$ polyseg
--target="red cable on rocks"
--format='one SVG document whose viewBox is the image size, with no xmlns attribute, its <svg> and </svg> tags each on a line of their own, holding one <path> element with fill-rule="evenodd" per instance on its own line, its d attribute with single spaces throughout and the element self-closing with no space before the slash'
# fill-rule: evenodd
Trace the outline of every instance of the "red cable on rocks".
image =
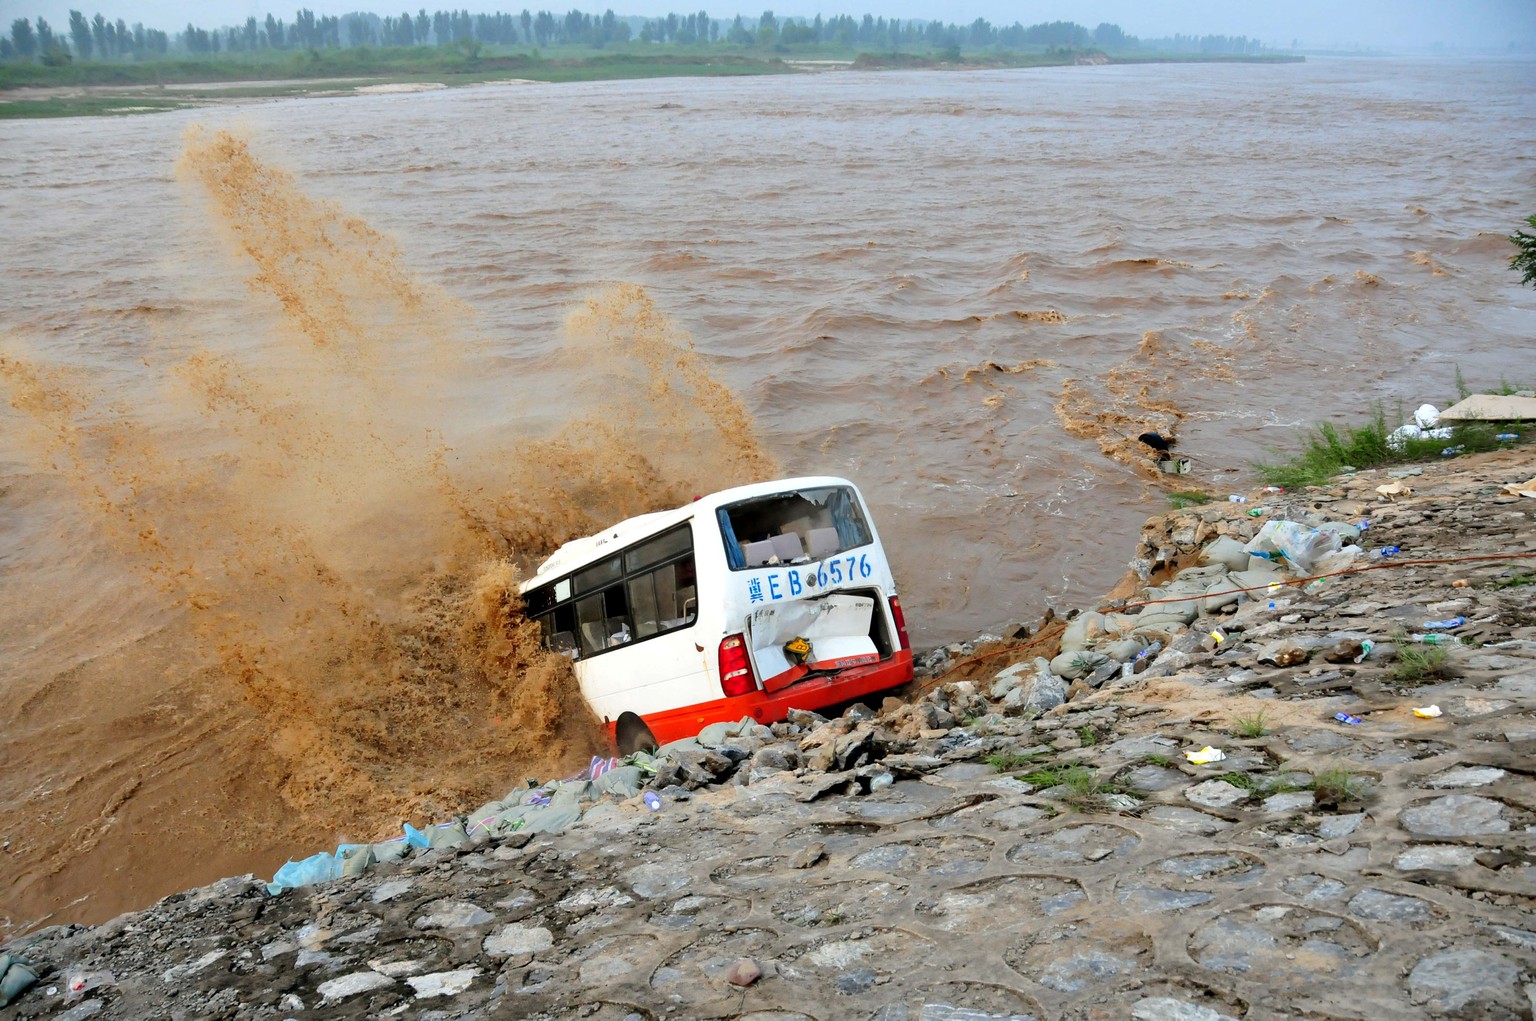
<svg viewBox="0 0 1536 1021">
<path fill-rule="evenodd" d="M 919 693 L 924 692 L 937 685 L 950 675 L 968 665 L 1013 652 L 1028 649 L 1060 636 L 1066 629 L 1066 623 L 1058 621 L 1044 627 L 1038 634 L 1028 641 L 967 658 L 949 668 L 945 672 L 923 682 L 916 687 Z"/>
<path fill-rule="evenodd" d="M 1536 559 L 1536 553 L 1511 553 L 1505 554 L 1407 560 L 1394 560 L 1390 562 L 1346 569 L 1317 575 L 1300 577 L 1282 582 L 1222 591 L 1217 594 L 1224 595 L 1270 590 L 1272 585 L 1288 588 L 1328 578 L 1413 566 L 1499 560 Z M 1066 623 L 1058 621 L 1044 628 L 1029 641 L 1008 646 L 962 660 L 942 673 L 919 684 L 916 691 L 922 693 L 941 683 L 952 674 L 971 664 L 1034 647 L 1058 636 L 1066 630 Z M 1172 602 L 1187 602 L 1204 596 L 1184 596 L 1117 604 L 1094 612 L 1114 611 Z"/>
</svg>

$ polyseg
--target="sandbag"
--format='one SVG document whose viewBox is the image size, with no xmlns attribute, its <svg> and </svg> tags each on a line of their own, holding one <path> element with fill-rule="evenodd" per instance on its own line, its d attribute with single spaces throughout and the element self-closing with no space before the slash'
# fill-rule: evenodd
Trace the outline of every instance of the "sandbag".
<svg viewBox="0 0 1536 1021">
<path fill-rule="evenodd" d="M 723 722 L 708 725 L 699 732 L 695 739 L 700 746 L 707 748 L 716 748 L 730 738 L 737 737 L 750 732 L 757 722 L 750 716 L 744 716 L 741 720 L 733 722 Z"/>
<path fill-rule="evenodd" d="M 371 846 L 367 844 L 340 845 L 337 852 L 342 876 L 353 876 L 362 875 L 375 861 Z"/>
<path fill-rule="evenodd" d="M 1222 565 L 1230 571 L 1242 571 L 1248 566 L 1249 554 L 1244 548 L 1243 544 L 1228 536 L 1219 536 L 1201 551 L 1200 558 L 1202 563 Z"/>
<path fill-rule="evenodd" d="M 1094 640 L 1102 635 L 1106 629 L 1106 617 L 1095 611 L 1088 611 L 1080 614 L 1068 623 L 1060 640 L 1061 651 L 1073 651 L 1087 647 Z"/>
<path fill-rule="evenodd" d="M 1049 662 L 1049 673 L 1068 680 L 1074 680 L 1091 672 L 1109 661 L 1109 657 L 1100 652 L 1088 650 L 1079 650 L 1070 652 L 1063 652 Z"/>
<path fill-rule="evenodd" d="M 593 784 L 598 791 L 624 798 L 632 797 L 639 793 L 643 779 L 643 773 L 640 767 L 631 765 L 615 768 L 601 775 Z"/>
<path fill-rule="evenodd" d="M 1190 567 L 1179 571 L 1175 576 L 1175 580 L 1209 580 L 1221 577 L 1228 569 L 1225 564 L 1218 563 Z"/>
</svg>

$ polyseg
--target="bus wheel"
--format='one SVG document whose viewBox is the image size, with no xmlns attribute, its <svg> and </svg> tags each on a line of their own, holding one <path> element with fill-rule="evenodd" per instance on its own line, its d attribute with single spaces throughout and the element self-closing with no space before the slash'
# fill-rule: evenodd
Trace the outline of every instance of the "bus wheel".
<svg viewBox="0 0 1536 1021">
<path fill-rule="evenodd" d="M 615 725 L 616 740 L 618 753 L 623 756 L 639 751 L 653 751 L 657 746 L 657 742 L 648 727 L 638 715 L 631 712 L 624 712 L 618 718 Z"/>
</svg>

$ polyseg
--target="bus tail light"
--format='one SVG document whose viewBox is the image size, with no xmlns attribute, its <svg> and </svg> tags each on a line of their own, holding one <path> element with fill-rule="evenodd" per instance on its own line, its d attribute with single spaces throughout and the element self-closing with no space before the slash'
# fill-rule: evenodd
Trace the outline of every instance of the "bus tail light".
<svg viewBox="0 0 1536 1021">
<path fill-rule="evenodd" d="M 722 640 L 719 647 L 719 671 L 722 690 L 727 697 L 743 695 L 755 691 L 757 686 L 744 637 L 740 635 L 731 635 Z"/>
<path fill-rule="evenodd" d="M 903 611 L 900 604 L 899 597 L 892 596 L 889 601 L 899 640 L 900 648 L 904 650 L 910 650 L 910 640 L 908 635 Z"/>
</svg>

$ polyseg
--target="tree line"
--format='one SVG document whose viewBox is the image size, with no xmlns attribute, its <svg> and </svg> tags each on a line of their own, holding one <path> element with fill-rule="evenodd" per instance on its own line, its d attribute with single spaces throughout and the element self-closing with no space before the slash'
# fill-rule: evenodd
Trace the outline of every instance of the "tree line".
<svg viewBox="0 0 1536 1021">
<path fill-rule="evenodd" d="M 403 13 L 397 16 L 358 13 L 341 16 L 317 16 L 305 7 L 289 23 L 268 13 L 262 21 L 251 15 L 243 24 L 209 29 L 190 24 L 175 34 L 97 15 L 88 20 L 80 11 L 70 10 L 68 32 L 55 32 L 44 18 L 15 18 L 9 36 L 0 36 L 0 59 L 66 63 L 72 60 L 157 60 L 172 52 L 195 54 L 359 47 L 587 45 L 598 48 L 631 42 L 693 46 L 716 44 L 782 50 L 795 45 L 829 44 L 843 47 L 964 49 L 1102 49 L 1119 51 L 1149 49 L 1228 54 L 1258 54 L 1263 48 L 1256 39 L 1224 36 L 1179 36 L 1143 41 L 1106 22 L 1091 30 L 1072 21 L 998 26 L 981 17 L 966 25 L 911 19 L 839 15 L 824 19 L 779 18 L 767 10 L 754 21 L 737 15 L 729 23 L 704 11 L 658 18 L 619 17 L 610 9 L 598 16 L 572 9 L 561 17 L 549 11 L 471 15 L 467 10 Z"/>
</svg>

